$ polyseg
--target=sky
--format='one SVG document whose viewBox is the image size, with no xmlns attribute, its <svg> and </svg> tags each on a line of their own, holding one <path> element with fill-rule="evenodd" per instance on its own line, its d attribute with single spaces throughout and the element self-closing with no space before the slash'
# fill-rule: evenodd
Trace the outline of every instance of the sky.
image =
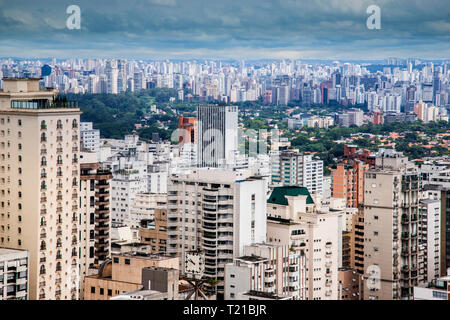
<svg viewBox="0 0 450 320">
<path fill-rule="evenodd" d="M 38 58 L 48 57 L 65 58 L 78 57 L 83 58 L 92 57 L 143 59 L 236 59 L 240 60 L 271 59 L 383 59 L 388 57 L 434 59 L 450 59 L 450 6 L 448 0 L 274 0 L 80 0 L 0 0 L 0 57 Z M 365 11 L 371 4 L 380 7 L 381 29 L 368 29 L 366 22 L 371 14 Z M 65 11 L 72 4 L 80 7 L 80 29 L 67 29 L 66 22 L 70 15 Z"/>
</svg>

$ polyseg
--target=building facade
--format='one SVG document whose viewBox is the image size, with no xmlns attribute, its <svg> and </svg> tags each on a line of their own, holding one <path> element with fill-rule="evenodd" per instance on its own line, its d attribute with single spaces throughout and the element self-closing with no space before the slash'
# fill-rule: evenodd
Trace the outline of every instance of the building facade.
<svg viewBox="0 0 450 320">
<path fill-rule="evenodd" d="M 3 89 L 0 93 L 0 146 L 2 161 L 0 172 L 1 194 L 0 225 L 5 226 L 0 229 L 0 246 L 29 251 L 29 298 L 33 300 L 38 299 L 78 299 L 78 282 L 79 256 L 84 254 L 79 246 L 79 236 L 76 231 L 79 227 L 76 220 L 79 214 L 78 189 L 80 176 L 79 167 L 79 127 L 80 111 L 76 104 L 58 99 L 56 90 L 40 90 L 39 79 L 3 79 Z"/>
</svg>

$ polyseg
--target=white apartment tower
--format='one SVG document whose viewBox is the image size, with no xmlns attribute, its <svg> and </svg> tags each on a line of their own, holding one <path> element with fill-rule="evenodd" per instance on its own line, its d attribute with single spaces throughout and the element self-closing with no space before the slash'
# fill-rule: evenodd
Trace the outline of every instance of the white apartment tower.
<svg viewBox="0 0 450 320">
<path fill-rule="evenodd" d="M 181 174 L 174 174 L 169 177 L 168 192 L 167 232 L 168 242 L 167 250 L 169 254 L 183 256 L 186 251 L 200 249 L 205 251 L 205 276 L 222 281 L 217 287 L 218 292 L 223 292 L 224 268 L 226 263 L 232 263 L 233 259 L 242 255 L 245 245 L 264 242 L 266 238 L 266 183 L 263 177 L 252 177 L 249 172 L 239 172 L 217 169 L 197 169 L 193 172 Z M 181 258 L 182 270 L 184 262 Z"/>
<path fill-rule="evenodd" d="M 100 130 L 96 129 L 93 129 L 93 123 L 91 122 L 81 122 L 80 125 L 80 142 L 82 151 L 97 152 L 99 152 L 100 148 Z"/>
<path fill-rule="evenodd" d="M 79 215 L 78 190 L 80 176 L 78 159 L 79 149 L 79 125 L 80 111 L 74 103 L 58 99 L 56 90 L 40 90 L 39 79 L 3 79 L 3 89 L 0 93 L 0 156 L 2 160 L 0 170 L 0 246 L 10 248 L 23 249 L 29 251 L 29 298 L 33 300 L 38 299 L 77 299 L 79 256 L 84 254 L 79 245 L 78 225 L 76 219 Z"/>
<path fill-rule="evenodd" d="M 273 152 L 271 155 L 272 177 L 272 184 L 275 186 L 297 186 L 306 187 L 310 193 L 321 193 L 323 190 L 323 160 L 313 160 L 311 155 L 299 153 L 295 151 L 286 150 L 286 151 Z"/>
</svg>

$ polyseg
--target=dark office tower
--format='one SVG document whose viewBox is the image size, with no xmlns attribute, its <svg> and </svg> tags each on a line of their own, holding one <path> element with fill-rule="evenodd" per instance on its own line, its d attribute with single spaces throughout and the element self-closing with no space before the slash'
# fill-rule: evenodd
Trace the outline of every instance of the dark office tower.
<svg viewBox="0 0 450 320">
<path fill-rule="evenodd" d="M 442 85 L 441 76 L 441 67 L 439 66 L 440 67 L 436 67 L 433 73 L 433 103 L 436 103 L 436 94 L 440 92 L 441 90 Z"/>
<path fill-rule="evenodd" d="M 238 110 L 237 106 L 203 105 L 199 105 L 197 109 L 198 129 L 198 135 L 197 139 L 198 143 L 198 167 L 220 167 L 231 160 L 237 150 L 237 136 L 238 114 Z"/>
</svg>

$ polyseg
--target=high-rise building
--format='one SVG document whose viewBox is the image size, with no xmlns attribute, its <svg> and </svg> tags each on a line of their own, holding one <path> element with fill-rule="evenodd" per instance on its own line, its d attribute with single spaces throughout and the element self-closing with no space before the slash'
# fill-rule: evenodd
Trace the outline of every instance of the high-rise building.
<svg viewBox="0 0 450 320">
<path fill-rule="evenodd" d="M 196 164 L 197 154 L 197 119 L 193 117 L 188 117 L 180 116 L 178 124 L 179 134 L 179 140 L 178 145 L 180 158 L 185 159 L 191 166 Z"/>
<path fill-rule="evenodd" d="M 81 122 L 80 125 L 80 140 L 81 150 L 84 151 L 95 152 L 99 152 L 100 148 L 100 130 L 96 129 L 93 129 L 93 123 L 91 122 Z"/>
<path fill-rule="evenodd" d="M 223 167 L 226 165 L 233 165 L 235 155 L 238 149 L 238 110 L 236 106 L 206 105 L 199 105 L 197 109 L 197 163 L 198 167 Z"/>
<path fill-rule="evenodd" d="M 365 172 L 364 185 L 364 263 L 366 276 L 380 279 L 374 283 L 370 281 L 364 281 L 364 299 L 386 300 L 399 299 L 412 299 L 412 290 L 419 282 L 419 277 L 422 273 L 423 265 L 419 263 L 423 252 L 418 239 L 421 224 L 419 218 L 419 202 L 421 198 L 421 176 L 418 168 L 399 152 L 381 149 L 376 158 L 376 167 Z"/>
<path fill-rule="evenodd" d="M 118 93 L 118 75 L 117 62 L 114 60 L 108 60 L 106 63 L 105 73 L 107 78 L 107 93 L 116 94 Z"/>
<path fill-rule="evenodd" d="M 363 202 L 364 192 L 364 172 L 368 170 L 369 165 L 359 160 L 355 160 L 350 164 L 338 164 L 336 169 L 333 169 L 331 174 L 332 180 L 331 188 L 333 197 L 344 198 L 346 199 L 346 203 L 348 207 L 358 208 Z"/>
<path fill-rule="evenodd" d="M 304 278 L 306 282 L 297 284 L 293 289 L 303 286 L 305 289 L 301 291 L 300 299 L 311 300 L 338 300 L 338 269 L 342 264 L 342 246 L 343 212 L 338 210 L 334 211 L 319 211 L 307 189 L 303 187 L 275 187 L 267 202 L 267 244 L 287 245 L 293 253 L 297 253 L 305 256 L 306 265 Z"/>
<path fill-rule="evenodd" d="M 139 230 L 139 236 L 141 240 L 141 243 L 143 243 L 151 245 L 151 253 L 163 252 L 167 252 L 167 209 L 155 209 L 154 212 L 153 219 L 142 219 Z"/>
<path fill-rule="evenodd" d="M 421 223 L 421 227 L 419 230 L 419 245 L 423 251 L 423 264 L 424 264 L 422 277 L 424 283 L 430 282 L 441 275 L 440 269 L 441 243 L 440 225 L 441 221 L 441 201 L 437 199 L 421 199 L 419 206 L 419 218 Z"/>
<path fill-rule="evenodd" d="M 224 281 L 224 267 L 226 263 L 232 263 L 233 259 L 243 255 L 244 246 L 265 241 L 266 237 L 266 193 L 267 183 L 263 177 L 252 177 L 249 172 L 238 172 L 229 170 L 213 169 L 198 169 L 190 173 L 174 174 L 169 177 L 168 194 L 167 233 L 168 240 L 167 253 L 183 257 L 186 251 L 200 249 L 205 252 L 205 276 L 220 281 Z M 223 292 L 223 282 L 217 285 L 217 292 Z M 184 269 L 184 260 L 181 258 L 182 270 Z"/>
<path fill-rule="evenodd" d="M 73 233 L 80 235 L 79 242 L 79 246 L 85 254 L 79 256 L 80 274 L 80 283 L 82 286 L 84 277 L 93 274 L 100 265 L 110 257 L 111 247 L 111 241 L 110 230 L 111 226 L 110 205 L 110 192 L 109 187 L 112 177 L 111 171 L 101 169 L 95 153 L 89 153 L 85 152 L 80 154 L 80 192 L 79 196 L 80 202 L 80 213 L 78 217 L 73 217 L 74 222 L 78 222 L 81 230 L 72 230 Z M 82 298 L 84 291 L 81 286 L 80 291 Z M 71 255 L 78 255 L 78 252 L 73 251 Z"/>
<path fill-rule="evenodd" d="M 272 168 L 272 184 L 276 186 L 300 186 L 308 188 L 308 191 L 312 193 L 321 193 L 323 190 L 323 160 L 313 160 L 312 155 L 299 153 L 291 150 L 285 150 L 280 152 L 276 152 L 271 156 Z"/>
<path fill-rule="evenodd" d="M 3 205 L 0 209 L 0 224 L 10 226 L 0 230 L 0 246 L 28 250 L 29 254 L 29 299 L 78 299 L 78 282 L 79 256 L 86 254 L 79 244 L 79 234 L 74 231 L 81 227 L 74 219 L 79 215 L 78 187 L 80 175 L 79 168 L 79 124 L 80 112 L 75 103 L 59 100 L 56 96 L 56 90 L 39 90 L 39 79 L 3 79 L 3 89 L 0 93 L 0 148 L 2 156 L 2 168 L 0 172 Z M 78 253 L 75 257 L 72 252 Z"/>
</svg>

